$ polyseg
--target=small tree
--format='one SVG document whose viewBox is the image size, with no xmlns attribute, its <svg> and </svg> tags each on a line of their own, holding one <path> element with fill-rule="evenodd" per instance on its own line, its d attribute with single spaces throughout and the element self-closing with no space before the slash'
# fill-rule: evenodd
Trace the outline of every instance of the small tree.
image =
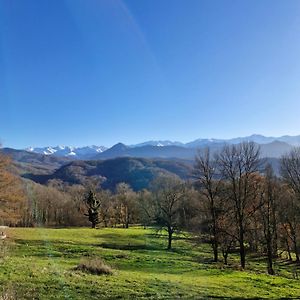
<svg viewBox="0 0 300 300">
<path fill-rule="evenodd" d="M 139 220 L 140 222 L 143 226 L 145 228 L 153 223 L 155 214 L 155 207 L 153 204 L 153 194 L 147 190 L 145 189 L 138 193 L 138 201 L 137 201 Z"/>
<path fill-rule="evenodd" d="M 101 221 L 103 222 L 104 226 L 104 227 L 108 227 L 109 224 L 111 224 L 111 221 L 113 213 L 113 207 L 112 196 L 110 191 L 109 191 L 106 190 L 101 192 L 101 205 L 100 209 Z"/>
<path fill-rule="evenodd" d="M 156 210 L 155 217 L 158 226 L 165 229 L 168 233 L 168 245 L 167 249 L 170 250 L 172 247 L 173 233 L 180 230 L 182 224 L 181 221 L 181 213 L 183 205 L 184 187 L 183 183 L 177 177 L 165 176 L 159 176 L 152 184 L 155 191 L 155 196 L 154 198 Z"/>
<path fill-rule="evenodd" d="M 124 229 L 125 228 L 129 228 L 129 224 L 133 222 L 136 217 L 137 213 L 136 200 L 136 194 L 127 183 L 121 182 L 116 187 L 116 196 L 118 204 L 120 221 L 122 224 Z"/>
<path fill-rule="evenodd" d="M 99 222 L 99 211 L 101 204 L 101 203 L 97 198 L 95 194 L 92 190 L 89 190 L 84 199 L 84 201 L 87 207 L 87 213 L 85 213 L 91 223 L 92 228 L 95 228 L 96 226 Z"/>
</svg>

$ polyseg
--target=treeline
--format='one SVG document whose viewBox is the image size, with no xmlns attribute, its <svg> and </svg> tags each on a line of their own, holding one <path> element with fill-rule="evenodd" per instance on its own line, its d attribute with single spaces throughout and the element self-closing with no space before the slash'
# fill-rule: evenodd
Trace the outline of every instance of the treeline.
<svg viewBox="0 0 300 300">
<path fill-rule="evenodd" d="M 9 159 L 0 156 L 0 194 L 1 212 L 0 216 L 2 224 L 17 226 L 64 226 L 121 227 L 127 228 L 132 224 L 140 224 L 144 226 L 153 226 L 168 231 L 167 249 L 172 249 L 173 234 L 184 230 L 192 233 L 203 241 L 210 243 L 213 261 L 223 260 L 227 265 L 230 253 L 239 251 L 241 268 L 246 267 L 247 253 L 255 253 L 267 256 L 267 272 L 274 275 L 273 260 L 285 253 L 289 259 L 299 262 L 300 216 L 300 149 L 296 148 L 281 158 L 281 176 L 276 178 L 270 165 L 266 165 L 260 154 L 260 148 L 255 144 L 251 142 L 225 146 L 220 152 L 212 154 L 208 148 L 199 152 L 195 159 L 193 178 L 190 182 L 185 182 L 174 176 L 161 175 L 153 181 L 149 190 L 134 191 L 125 183 L 119 183 L 113 192 L 101 189 L 101 182 L 96 178 L 92 178 L 83 185 L 67 185 L 60 181 L 54 180 L 50 181 L 47 186 L 37 184 L 28 180 L 23 181 L 21 190 L 20 180 L 9 172 Z"/>
<path fill-rule="evenodd" d="M 200 205 L 203 209 L 203 223 L 202 232 L 207 231 L 212 248 L 214 261 L 218 261 L 221 252 L 226 265 L 229 252 L 238 249 L 240 257 L 240 264 L 243 269 L 246 265 L 246 253 L 251 252 L 266 255 L 267 259 L 267 269 L 269 274 L 274 275 L 273 260 L 285 252 L 290 260 L 294 259 L 299 263 L 300 213 L 300 149 L 296 148 L 281 158 L 281 178 L 275 177 L 271 165 L 265 165 L 264 159 L 260 159 L 260 148 L 252 142 L 237 145 L 225 146 L 219 153 L 212 155 L 208 149 L 198 154 L 196 158 L 194 173 L 196 179 L 197 189 L 201 195 L 200 200 Z"/>
</svg>

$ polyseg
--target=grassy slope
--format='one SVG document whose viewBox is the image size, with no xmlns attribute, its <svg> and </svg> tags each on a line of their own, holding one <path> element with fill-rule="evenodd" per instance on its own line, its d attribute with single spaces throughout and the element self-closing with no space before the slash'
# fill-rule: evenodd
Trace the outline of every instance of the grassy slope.
<svg viewBox="0 0 300 300">
<path fill-rule="evenodd" d="M 264 274 L 265 264 L 252 258 L 249 267 L 250 271 L 237 271 L 235 267 L 238 257 L 230 257 L 233 266 L 224 269 L 221 264 L 213 264 L 209 262 L 211 256 L 207 245 L 196 246 L 184 238 L 177 239 L 174 243 L 175 250 L 171 253 L 165 250 L 166 238 L 156 236 L 152 230 L 145 230 L 140 228 L 122 229 L 103 229 L 99 230 L 85 229 L 17 229 L 9 229 L 9 239 L 2 244 L 1 251 L 9 254 L 0 263 L 0 283 L 6 291 L 16 290 L 18 294 L 18 299 L 179 299 L 226 298 L 224 297 L 237 298 L 300 298 L 300 281 L 286 277 L 292 275 L 293 267 L 287 267 L 283 264 L 277 264 L 277 270 L 282 276 L 272 277 Z M 99 256 L 116 269 L 114 275 L 100 276 L 82 273 L 73 269 L 79 262 L 81 258 L 90 255 Z"/>
</svg>

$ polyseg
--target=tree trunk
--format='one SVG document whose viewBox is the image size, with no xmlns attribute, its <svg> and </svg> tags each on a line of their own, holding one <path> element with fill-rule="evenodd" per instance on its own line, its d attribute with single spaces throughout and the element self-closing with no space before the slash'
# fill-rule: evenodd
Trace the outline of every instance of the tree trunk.
<svg viewBox="0 0 300 300">
<path fill-rule="evenodd" d="M 291 262 L 292 260 L 289 244 L 288 241 L 286 238 L 286 243 L 288 255 L 288 258 Z"/>
<path fill-rule="evenodd" d="M 172 246 L 172 236 L 173 232 L 171 228 L 168 228 L 168 248 L 166 249 L 171 250 Z"/>
<path fill-rule="evenodd" d="M 273 240 L 272 251 L 273 258 L 278 258 L 278 248 L 277 244 L 278 244 L 277 240 L 278 240 L 277 234 L 276 234 Z"/>
<path fill-rule="evenodd" d="M 246 257 L 245 252 L 245 247 L 243 242 L 240 242 L 240 258 L 241 266 L 244 270 L 245 268 L 245 255 Z"/>
<path fill-rule="evenodd" d="M 270 275 L 274 275 L 275 273 L 273 267 L 272 253 L 268 254 L 268 274 Z"/>
<path fill-rule="evenodd" d="M 268 270 L 268 274 L 270 275 L 274 275 L 275 273 L 273 267 L 273 258 L 272 241 L 269 239 L 267 239 L 267 258 Z"/>
<path fill-rule="evenodd" d="M 212 245 L 214 257 L 214 262 L 217 262 L 218 260 L 218 246 L 217 233 L 217 229 L 216 212 L 214 206 L 214 202 L 212 197 L 211 195 L 212 200 L 211 207 L 211 213 L 213 220 L 213 226 L 212 230 L 213 238 Z"/>
<path fill-rule="evenodd" d="M 299 263 L 300 262 L 298 250 L 296 238 L 295 239 L 294 241 L 293 239 L 294 249 L 294 250 L 296 258 L 296 262 Z"/>
<path fill-rule="evenodd" d="M 239 251 L 240 249 L 240 263 L 242 268 L 245 269 L 245 261 L 246 255 L 244 243 L 244 238 L 243 229 L 241 229 L 240 232 L 239 245 L 240 247 Z"/>
<path fill-rule="evenodd" d="M 212 244 L 213 251 L 214 255 L 214 262 L 218 262 L 218 244 L 216 240 L 214 238 L 214 240 Z"/>
<path fill-rule="evenodd" d="M 223 253 L 224 263 L 226 266 L 228 263 L 228 251 L 226 251 L 224 249 Z"/>
</svg>

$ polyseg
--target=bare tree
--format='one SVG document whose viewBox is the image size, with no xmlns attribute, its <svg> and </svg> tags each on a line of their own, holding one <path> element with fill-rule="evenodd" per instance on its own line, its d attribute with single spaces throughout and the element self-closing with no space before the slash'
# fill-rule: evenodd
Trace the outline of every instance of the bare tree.
<svg viewBox="0 0 300 300">
<path fill-rule="evenodd" d="M 104 226 L 104 227 L 108 227 L 111 221 L 113 207 L 112 204 L 112 197 L 111 192 L 107 190 L 103 190 L 102 192 L 101 190 L 101 198 L 102 198 L 100 210 L 101 221 L 103 222 Z"/>
<path fill-rule="evenodd" d="M 229 264 L 228 263 L 228 256 L 231 251 L 236 247 L 237 240 L 235 218 L 235 216 L 231 201 L 228 201 L 228 195 L 231 188 L 230 184 L 223 182 L 222 181 L 219 193 L 219 197 L 223 200 L 222 203 L 221 209 L 218 213 L 218 232 L 219 230 L 218 239 L 219 247 L 222 253 L 225 265 Z"/>
<path fill-rule="evenodd" d="M 229 145 L 225 146 L 219 155 L 219 161 L 222 173 L 223 176 L 229 186 L 228 193 L 228 199 L 232 204 L 232 208 L 234 212 L 235 223 L 237 234 L 237 239 L 239 244 L 240 258 L 240 263 L 242 268 L 245 268 L 246 259 L 245 240 L 245 235 L 249 219 L 256 209 L 254 202 L 256 195 L 254 195 L 255 190 L 253 186 L 253 174 L 258 171 L 260 164 L 260 149 L 252 142 L 247 142 L 236 145 Z"/>
<path fill-rule="evenodd" d="M 286 249 L 289 255 L 289 259 L 292 260 L 291 251 L 294 251 L 296 257 L 296 261 L 299 262 L 299 256 L 298 243 L 300 228 L 300 210 L 298 200 L 295 194 L 289 186 L 285 185 L 283 187 L 284 191 L 284 195 L 280 198 L 280 208 L 279 212 L 280 222 L 281 228 L 284 236 L 283 239 L 285 243 Z"/>
<path fill-rule="evenodd" d="M 208 222 L 211 238 L 211 243 L 214 255 L 214 261 L 217 262 L 218 260 L 218 243 L 219 234 L 218 221 L 218 215 L 220 211 L 220 204 L 219 191 L 221 183 L 221 177 L 219 172 L 218 159 L 211 157 L 210 149 L 208 147 L 202 151 L 199 150 L 195 158 L 194 172 L 194 177 L 196 178 L 200 193 L 204 196 L 199 199 L 204 199 L 205 203 L 205 207 L 208 212 L 209 218 Z"/>
<path fill-rule="evenodd" d="M 284 226 L 288 235 L 292 241 L 294 250 L 296 257 L 296 261 L 298 262 L 300 261 L 298 247 L 298 235 L 300 219 L 300 157 L 300 148 L 298 147 L 293 149 L 287 154 L 282 156 L 281 161 L 281 174 L 284 180 L 290 188 L 293 194 L 290 198 L 287 209 L 288 214 L 285 215 L 286 219 L 285 218 Z"/>
<path fill-rule="evenodd" d="M 143 226 L 145 228 L 153 223 L 155 216 L 155 207 L 153 203 L 153 194 L 149 191 L 145 189 L 144 189 L 138 193 L 138 199 L 137 203 L 138 207 L 139 220 Z"/>
<path fill-rule="evenodd" d="M 273 267 L 273 258 L 277 253 L 277 215 L 278 205 L 279 189 L 278 182 L 273 173 L 272 165 L 267 165 L 265 172 L 265 176 L 262 180 L 262 187 L 260 201 L 261 201 L 258 212 L 260 217 L 260 221 L 262 225 L 264 239 L 264 243 L 266 247 L 267 257 L 267 266 L 268 274 L 273 275 L 275 274 Z"/>
<path fill-rule="evenodd" d="M 116 190 L 117 195 L 116 193 L 117 200 L 119 204 L 119 210 L 120 221 L 123 225 L 124 228 L 128 228 L 130 223 L 132 223 L 134 219 L 136 216 L 137 207 L 136 202 L 136 194 L 131 188 L 128 184 L 122 182 L 117 185 Z"/>
<path fill-rule="evenodd" d="M 168 236 L 168 245 L 167 249 L 169 250 L 172 248 L 172 244 L 173 236 L 174 232 L 179 231 L 181 227 L 181 222 L 180 213 L 182 209 L 182 201 L 184 194 L 184 186 L 180 179 L 176 177 L 163 175 L 154 180 L 153 184 L 155 196 L 156 216 L 155 218 L 158 225 L 162 228 L 166 229 Z"/>
</svg>

